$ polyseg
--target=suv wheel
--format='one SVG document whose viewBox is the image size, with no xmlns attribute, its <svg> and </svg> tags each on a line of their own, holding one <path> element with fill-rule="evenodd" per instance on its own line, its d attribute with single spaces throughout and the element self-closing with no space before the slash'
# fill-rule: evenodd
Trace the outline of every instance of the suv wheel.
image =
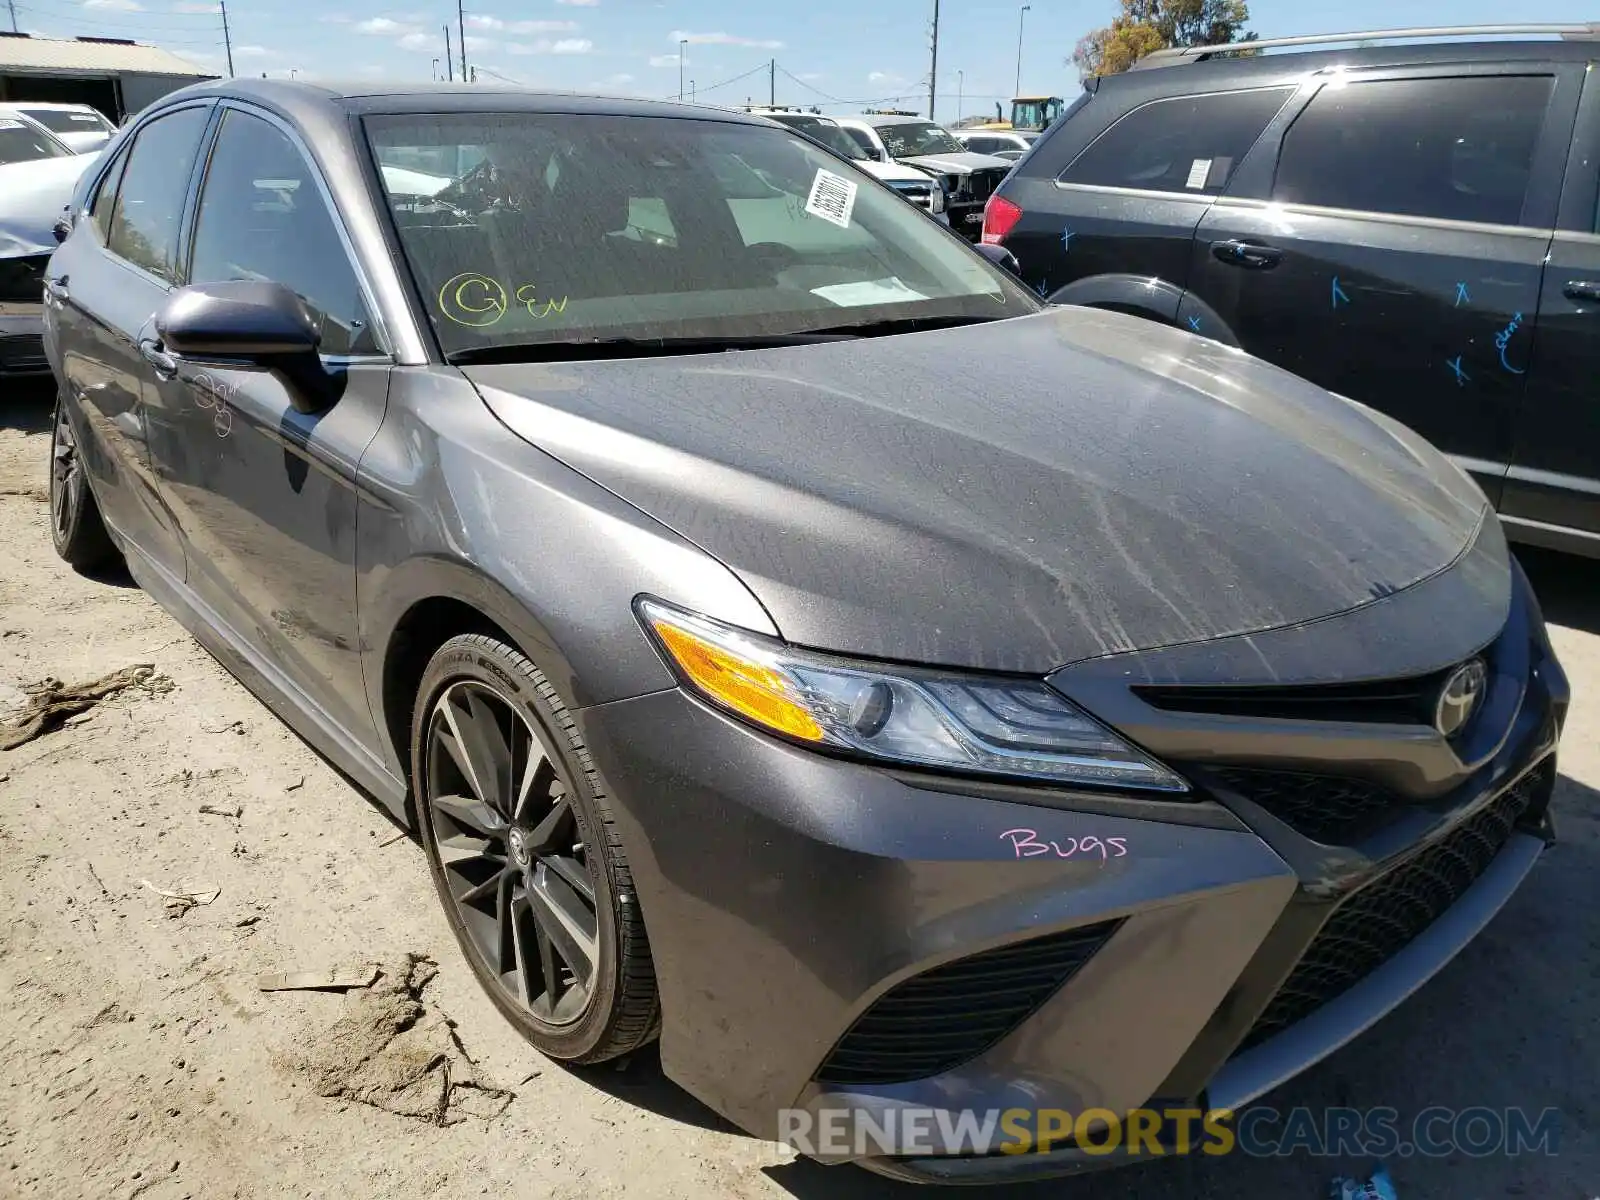
<svg viewBox="0 0 1600 1200">
<path fill-rule="evenodd" d="M 507 1018 L 546 1055 L 577 1063 L 600 1061 L 630 1052 L 655 1035 L 658 1004 L 650 953 L 628 866 L 595 768 L 562 699 L 542 673 L 518 651 L 485 635 L 453 637 L 432 657 L 423 678 L 413 719 L 412 762 L 417 817 L 435 883 L 458 941 L 478 979 Z"/>
</svg>

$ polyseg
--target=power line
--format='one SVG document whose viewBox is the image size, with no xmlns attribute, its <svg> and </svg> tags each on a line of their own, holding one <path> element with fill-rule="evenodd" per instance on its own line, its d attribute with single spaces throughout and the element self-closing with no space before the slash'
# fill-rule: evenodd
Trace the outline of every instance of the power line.
<svg viewBox="0 0 1600 1200">
<path fill-rule="evenodd" d="M 769 64 L 763 63 L 755 67 L 720 83 L 703 88 L 698 88 L 696 93 L 703 93 L 717 90 L 730 85 L 755 74 L 769 69 Z M 676 92 L 662 98 L 665 99 L 676 99 Z"/>
</svg>

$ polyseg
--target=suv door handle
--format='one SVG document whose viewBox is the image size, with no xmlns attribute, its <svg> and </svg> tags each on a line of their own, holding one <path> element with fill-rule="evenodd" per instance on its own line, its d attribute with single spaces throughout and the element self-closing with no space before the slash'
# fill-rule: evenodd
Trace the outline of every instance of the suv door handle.
<svg viewBox="0 0 1600 1200">
<path fill-rule="evenodd" d="M 1283 252 L 1273 247 L 1233 239 L 1211 243 L 1211 251 L 1214 257 L 1227 264 L 1249 269 L 1268 269 L 1276 266 L 1282 260 Z"/>
<path fill-rule="evenodd" d="M 1566 298 L 1576 301 L 1591 301 L 1600 302 L 1600 282 L 1594 281 L 1575 280 L 1567 282 L 1563 289 L 1563 293 Z"/>
<path fill-rule="evenodd" d="M 139 350 L 142 356 L 154 369 L 158 377 L 164 380 L 170 380 L 176 377 L 178 372 L 177 360 L 163 350 L 159 342 L 148 339 L 139 342 Z"/>
</svg>

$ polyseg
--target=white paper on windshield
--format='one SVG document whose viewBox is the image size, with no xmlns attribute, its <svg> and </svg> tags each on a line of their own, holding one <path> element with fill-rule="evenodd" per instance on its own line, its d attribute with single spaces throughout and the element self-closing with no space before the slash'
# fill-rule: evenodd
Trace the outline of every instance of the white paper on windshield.
<svg viewBox="0 0 1600 1200">
<path fill-rule="evenodd" d="M 1190 189 L 1204 189 L 1212 164 L 1211 158 L 1193 160 L 1186 181 L 1186 187 Z"/>
<path fill-rule="evenodd" d="M 806 212 L 844 228 L 849 227 L 858 186 L 851 181 L 824 169 L 819 169 L 815 176 L 805 208 Z"/>
<path fill-rule="evenodd" d="M 911 289 L 895 276 L 878 280 L 832 285 L 810 290 L 813 294 L 842 307 L 856 307 L 877 304 L 903 303 L 924 300 L 928 297 Z"/>
<path fill-rule="evenodd" d="M 14 119 L 0 119 L 0 129 L 17 129 L 24 128 L 22 122 Z"/>
</svg>

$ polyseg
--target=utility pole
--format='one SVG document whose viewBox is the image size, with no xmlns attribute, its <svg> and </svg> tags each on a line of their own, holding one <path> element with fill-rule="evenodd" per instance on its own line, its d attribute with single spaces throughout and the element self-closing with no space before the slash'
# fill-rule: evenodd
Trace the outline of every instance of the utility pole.
<svg viewBox="0 0 1600 1200">
<path fill-rule="evenodd" d="M 956 124 L 959 125 L 963 116 L 964 70 L 958 70 L 958 99 Z"/>
<path fill-rule="evenodd" d="M 463 82 L 468 82 L 468 71 L 466 53 L 464 25 L 464 13 L 463 0 L 458 0 L 458 23 L 459 45 L 461 60 L 461 70 Z"/>
<path fill-rule="evenodd" d="M 18 28 L 15 5 L 14 0 L 8 0 L 8 5 L 13 33 L 20 32 Z"/>
<path fill-rule="evenodd" d="M 935 120 L 939 26 L 939 0 L 933 0 L 933 8 L 930 75 L 929 84 L 929 121 Z"/>
<path fill-rule="evenodd" d="M 686 48 L 688 43 L 686 39 L 680 39 L 679 44 L 680 49 L 678 54 L 679 66 L 680 82 L 678 98 L 681 103 L 684 99 L 684 76 L 686 52 Z"/>
<path fill-rule="evenodd" d="M 446 44 L 446 52 L 445 59 L 447 70 L 447 81 L 452 83 L 454 77 L 453 54 L 451 46 L 451 36 L 447 22 L 443 27 L 444 36 Z"/>
<path fill-rule="evenodd" d="M 234 78 L 234 67 L 231 49 L 231 37 L 225 0 L 220 1 L 220 11 L 224 35 L 229 78 Z M 13 23 L 15 27 L 14 10 L 13 3 Z"/>
<path fill-rule="evenodd" d="M 775 57 L 769 61 L 769 108 L 775 108 Z"/>
<path fill-rule="evenodd" d="M 1014 95 L 1020 95 L 1020 84 L 1023 50 L 1023 35 L 1025 16 L 1031 7 L 1029 3 L 1020 6 L 1019 17 L 1019 31 L 1016 76 Z"/>
</svg>

